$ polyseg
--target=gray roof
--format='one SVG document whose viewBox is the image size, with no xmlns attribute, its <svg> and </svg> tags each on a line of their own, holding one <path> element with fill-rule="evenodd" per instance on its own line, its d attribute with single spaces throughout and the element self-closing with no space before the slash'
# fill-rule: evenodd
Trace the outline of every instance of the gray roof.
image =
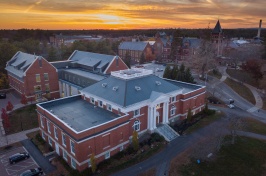
<svg viewBox="0 0 266 176">
<path fill-rule="evenodd" d="M 85 65 L 85 66 L 101 68 L 105 66 L 111 62 L 114 58 L 116 56 L 112 55 L 108 55 L 95 53 L 80 51 L 76 50 L 70 57 L 68 60 L 81 65 Z"/>
<path fill-rule="evenodd" d="M 74 74 L 80 76 L 87 78 L 94 79 L 92 80 L 100 81 L 106 78 L 104 77 L 106 76 L 100 76 L 102 75 L 92 73 L 78 69 L 64 69 L 65 72 Z"/>
<path fill-rule="evenodd" d="M 125 80 L 112 76 L 81 90 L 82 91 L 87 92 L 96 96 L 112 102 L 121 106 L 126 107 L 145 100 L 151 99 L 155 96 L 154 92 L 161 93 L 166 94 L 177 90 L 181 90 L 182 88 L 178 86 L 174 85 L 163 79 L 153 75 L 149 75 L 141 77 L 138 78 Z M 136 90 L 136 86 L 141 88 L 140 90 Z M 107 86 L 101 86 L 104 82 Z M 159 85 L 156 84 L 156 81 L 161 83 Z M 117 90 L 112 90 L 115 86 Z"/>
<path fill-rule="evenodd" d="M 222 30 L 219 20 L 218 20 L 215 27 L 212 32 L 212 33 L 219 34 L 217 33 L 222 33 Z"/>
<path fill-rule="evenodd" d="M 45 109 L 49 111 L 73 129 L 78 132 L 104 123 L 119 117 L 119 116 L 114 113 L 111 112 L 99 107 L 94 107 L 94 105 L 82 99 L 80 95 L 78 96 L 77 96 L 66 98 L 56 100 L 39 104 L 38 105 Z"/>
<path fill-rule="evenodd" d="M 184 94 L 185 94 L 192 91 L 202 88 L 204 86 L 188 83 L 184 83 L 186 82 L 177 81 L 168 79 L 164 79 L 166 80 L 170 83 L 171 83 L 183 89 L 182 92 Z"/>
<path fill-rule="evenodd" d="M 148 42 L 123 42 L 119 45 L 119 49 L 128 50 L 130 50 L 143 51 L 148 44 Z"/>
<path fill-rule="evenodd" d="M 7 62 L 6 70 L 16 76 L 20 78 L 24 77 L 23 76 L 23 74 L 30 65 L 38 58 L 42 58 L 41 56 L 37 56 L 30 54 L 24 53 L 20 51 L 18 51 L 11 59 L 11 60 Z"/>
<path fill-rule="evenodd" d="M 50 62 L 50 64 L 51 64 L 56 68 L 58 69 L 63 68 L 67 68 L 65 67 L 70 65 L 68 64 L 72 61 L 67 60 L 66 61 L 62 61 Z"/>
<path fill-rule="evenodd" d="M 197 38 L 183 38 L 182 42 L 184 46 L 185 41 L 186 42 L 188 42 L 189 43 L 189 47 L 196 48 L 200 46 L 202 40 Z"/>
</svg>

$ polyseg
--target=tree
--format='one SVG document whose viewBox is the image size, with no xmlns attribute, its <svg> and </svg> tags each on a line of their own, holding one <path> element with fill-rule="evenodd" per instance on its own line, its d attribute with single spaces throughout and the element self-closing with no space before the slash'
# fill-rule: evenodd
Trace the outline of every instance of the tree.
<svg viewBox="0 0 266 176">
<path fill-rule="evenodd" d="M 179 70 L 177 65 L 174 65 L 171 71 L 171 75 L 169 79 L 176 80 L 177 80 L 178 74 L 179 74 Z"/>
<path fill-rule="evenodd" d="M 25 51 L 27 53 L 36 54 L 40 54 L 40 43 L 39 41 L 32 38 L 28 38 L 30 39 L 27 39 L 22 42 L 22 46 L 21 46 Z"/>
<path fill-rule="evenodd" d="M 261 68 L 262 64 L 260 64 L 257 60 L 253 59 L 249 60 L 246 63 L 242 64 L 241 68 L 245 71 L 246 71 L 251 74 L 254 79 L 258 82 L 258 80 L 262 79 L 263 77 L 263 73 L 261 72 Z"/>
<path fill-rule="evenodd" d="M 9 88 L 9 84 L 8 79 L 6 75 L 7 74 L 1 73 L 0 74 L 0 89 L 5 89 Z"/>
<path fill-rule="evenodd" d="M 126 51 L 126 54 L 124 59 L 125 63 L 128 67 L 129 68 L 131 68 L 131 57 L 129 51 Z"/>
<path fill-rule="evenodd" d="M 243 118 L 237 117 L 231 117 L 229 120 L 229 128 L 231 135 L 232 139 L 231 137 L 231 144 L 234 144 L 235 143 L 235 139 L 237 135 L 237 131 L 242 129 L 243 125 L 244 127 L 244 123 L 242 119 Z"/>
<path fill-rule="evenodd" d="M 9 101 L 8 102 L 8 103 L 6 107 L 7 112 L 8 111 L 12 111 L 14 107 L 12 103 Z"/>
<path fill-rule="evenodd" d="M 26 105 L 27 103 L 27 99 L 24 93 L 21 97 L 21 102 L 20 100 L 21 104 L 22 104 Z"/>
<path fill-rule="evenodd" d="M 187 116 L 187 120 L 190 124 L 192 121 L 192 113 L 190 107 L 188 110 Z"/>
<path fill-rule="evenodd" d="M 1 41 L 0 44 L 0 73 L 4 73 L 5 72 L 6 62 L 10 60 L 15 54 L 18 50 L 18 48 L 14 45 L 10 43 L 5 41 Z"/>
<path fill-rule="evenodd" d="M 134 150 L 137 151 L 139 148 L 138 134 L 137 131 L 134 130 L 133 133 L 132 141 Z"/>
<path fill-rule="evenodd" d="M 10 123 L 8 115 L 6 112 L 7 111 L 3 108 L 2 107 L 2 112 L 1 117 L 3 121 L 4 128 L 7 129 L 10 127 Z"/>
<path fill-rule="evenodd" d="M 47 60 L 50 61 L 54 61 L 58 60 L 57 54 L 57 50 L 52 46 L 48 49 L 48 56 Z"/>
<path fill-rule="evenodd" d="M 194 78 L 191 73 L 190 68 L 187 67 L 185 71 L 184 77 L 184 81 L 190 83 L 195 83 Z"/>
<path fill-rule="evenodd" d="M 139 64 L 144 64 L 146 60 L 145 57 L 144 53 L 142 53 L 139 61 Z"/>
<path fill-rule="evenodd" d="M 206 112 L 207 114 L 209 110 L 208 106 L 208 103 L 206 101 L 204 109 L 205 114 Z"/>
<path fill-rule="evenodd" d="M 181 31 L 179 30 L 175 30 L 173 34 L 173 40 L 171 44 L 171 48 L 170 57 L 172 61 L 175 61 L 177 57 L 179 50 L 179 49 L 182 45 Z"/>
<path fill-rule="evenodd" d="M 171 77 L 171 73 L 172 73 L 171 69 L 169 65 L 167 65 L 164 72 L 163 77 L 164 78 L 170 79 Z"/>
<path fill-rule="evenodd" d="M 183 63 L 182 63 L 179 69 L 178 76 L 177 74 L 175 79 L 177 79 L 175 80 L 186 82 L 185 78 L 184 80 L 185 76 L 185 67 Z"/>
<path fill-rule="evenodd" d="M 97 168 L 95 157 L 93 152 L 90 158 L 91 165 L 91 169 L 94 174 Z"/>
</svg>

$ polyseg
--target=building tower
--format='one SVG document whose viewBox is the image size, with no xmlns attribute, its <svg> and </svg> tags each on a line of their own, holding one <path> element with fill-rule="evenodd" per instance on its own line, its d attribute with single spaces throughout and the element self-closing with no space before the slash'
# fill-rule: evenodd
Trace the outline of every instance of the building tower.
<svg viewBox="0 0 266 176">
<path fill-rule="evenodd" d="M 263 19 L 260 19 L 258 31 L 257 38 L 260 39 L 261 30 L 262 20 Z"/>
<path fill-rule="evenodd" d="M 222 55 L 222 51 L 223 39 L 223 34 L 221 26 L 219 20 L 218 20 L 212 32 L 212 41 L 215 45 L 217 49 L 217 56 L 218 56 Z"/>
</svg>

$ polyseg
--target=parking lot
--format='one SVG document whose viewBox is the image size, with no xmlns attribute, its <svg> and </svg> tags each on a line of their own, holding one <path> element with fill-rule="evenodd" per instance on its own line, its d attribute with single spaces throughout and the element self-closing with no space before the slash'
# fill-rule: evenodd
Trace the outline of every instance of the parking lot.
<svg viewBox="0 0 266 176">
<path fill-rule="evenodd" d="M 23 160 L 11 165 L 9 162 L 9 157 L 14 154 L 16 153 L 23 152 L 27 152 L 25 148 L 23 147 L 19 147 L 17 148 L 7 152 L 3 153 L 0 154 L 0 175 L 3 176 L 18 176 L 23 172 L 26 170 L 34 168 L 39 167 L 32 157 L 31 157 L 27 159 Z"/>
<path fill-rule="evenodd" d="M 20 105 L 20 99 L 21 99 L 19 94 L 14 91 L 15 90 L 11 90 L 7 92 L 6 93 L 6 99 L 0 99 L 0 109 L 5 108 L 9 100 L 13 105 L 15 108 L 19 103 Z"/>
</svg>

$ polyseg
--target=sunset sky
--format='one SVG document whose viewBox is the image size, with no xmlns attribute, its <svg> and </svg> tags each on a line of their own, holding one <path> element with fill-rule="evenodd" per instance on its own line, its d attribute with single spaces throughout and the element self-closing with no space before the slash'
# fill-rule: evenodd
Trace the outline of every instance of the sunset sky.
<svg viewBox="0 0 266 176">
<path fill-rule="evenodd" d="M 206 28 L 210 22 L 210 27 L 214 27 L 215 23 L 219 18 L 223 28 L 254 27 L 258 27 L 259 19 L 266 20 L 266 0 L 56 0 L 0 0 L 0 29 L 18 29 L 23 28 L 38 29 L 130 29 L 134 28 L 138 29 L 143 28 Z"/>
</svg>

